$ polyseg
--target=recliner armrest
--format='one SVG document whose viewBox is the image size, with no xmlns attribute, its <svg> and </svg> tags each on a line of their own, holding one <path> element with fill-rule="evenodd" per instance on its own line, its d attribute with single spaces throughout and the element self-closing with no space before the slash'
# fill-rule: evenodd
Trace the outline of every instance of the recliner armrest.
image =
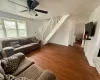
<svg viewBox="0 0 100 80">
<path fill-rule="evenodd" d="M 25 57 L 26 58 L 21 60 L 18 68 L 17 69 L 13 74 L 12 72 L 12 75 L 17 76 L 21 73 L 23 72 L 33 64 L 34 64 L 34 62 L 29 60 Z"/>
<path fill-rule="evenodd" d="M 25 55 L 21 52 L 14 54 L 14 56 L 18 56 L 16 57 L 20 58 L 20 60 L 25 59 Z"/>
<path fill-rule="evenodd" d="M 51 72 L 47 70 L 45 70 L 40 76 L 37 80 L 56 80 L 56 79 L 55 75 Z"/>
</svg>

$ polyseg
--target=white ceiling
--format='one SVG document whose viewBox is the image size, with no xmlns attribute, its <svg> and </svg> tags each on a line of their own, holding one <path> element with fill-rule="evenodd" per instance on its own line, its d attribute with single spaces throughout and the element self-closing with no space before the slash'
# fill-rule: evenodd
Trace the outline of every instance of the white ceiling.
<svg viewBox="0 0 100 80">
<path fill-rule="evenodd" d="M 100 4 L 100 0 L 37 0 L 41 3 L 40 4 L 37 8 L 39 9 L 48 10 L 49 12 L 49 14 L 45 14 L 37 13 L 40 15 L 37 17 L 33 16 L 35 15 L 31 16 L 28 12 L 22 13 L 21 13 L 18 11 L 24 10 L 26 9 L 20 6 L 18 6 L 9 2 L 7 1 L 9 0 L 0 0 L 0 11 L 1 11 L 17 15 L 29 18 L 38 19 L 46 19 L 53 16 L 59 16 L 68 14 L 76 18 L 78 19 L 76 20 L 81 20 L 79 19 L 85 20 L 89 17 L 93 10 L 99 6 Z M 12 0 L 18 3 L 22 4 L 26 6 L 26 0 Z"/>
</svg>

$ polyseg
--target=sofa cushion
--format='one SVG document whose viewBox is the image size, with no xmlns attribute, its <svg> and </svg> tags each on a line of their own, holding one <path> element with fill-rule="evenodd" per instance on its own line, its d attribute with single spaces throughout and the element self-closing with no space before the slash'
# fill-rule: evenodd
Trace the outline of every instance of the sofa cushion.
<svg viewBox="0 0 100 80">
<path fill-rule="evenodd" d="M 29 60 L 26 58 L 24 59 L 20 62 L 19 66 L 15 72 L 13 73 L 11 74 L 15 76 L 16 76 L 23 72 L 25 70 L 35 62 Z"/>
<path fill-rule="evenodd" d="M 18 41 L 14 41 L 10 42 L 10 46 L 16 48 L 21 46 L 19 43 L 19 39 Z"/>
<path fill-rule="evenodd" d="M 33 47 L 34 45 L 34 47 L 39 43 L 31 43 L 29 44 L 21 46 L 25 48 L 28 47 Z"/>
<path fill-rule="evenodd" d="M 24 46 L 24 45 L 20 47 L 14 49 L 16 53 L 19 52 L 23 52 L 23 53 L 27 51 L 29 46 Z"/>
<path fill-rule="evenodd" d="M 25 48 L 28 47 L 29 47 L 37 45 L 37 43 L 31 43 L 29 44 L 21 46 Z"/>
<path fill-rule="evenodd" d="M 37 48 L 39 48 L 39 47 L 38 43 L 29 43 L 31 44 L 23 45 L 25 53 L 26 52 L 33 50 Z"/>
<path fill-rule="evenodd" d="M 22 38 L 24 39 L 19 39 L 20 46 L 21 45 L 25 45 L 29 43 L 29 39 L 27 38 Z"/>
<path fill-rule="evenodd" d="M 17 76 L 20 77 L 24 77 L 24 76 L 30 79 L 37 80 L 41 74 L 42 74 L 43 70 L 34 64 L 32 65 L 24 71 Z"/>
<path fill-rule="evenodd" d="M 20 60 L 17 56 L 10 56 L 12 57 L 5 58 L 1 60 L 1 64 L 6 74 L 8 74 L 14 72 L 18 67 Z"/>
<path fill-rule="evenodd" d="M 16 50 L 14 51 L 19 50 L 21 53 L 22 49 L 26 48 L 24 46 L 20 46 L 20 47 L 13 49 Z"/>
<path fill-rule="evenodd" d="M 24 53 L 30 50 L 35 47 L 37 47 L 38 43 L 29 43 L 31 44 L 27 44 L 20 47 L 14 49 L 16 53 L 17 52 L 23 52 Z"/>
</svg>

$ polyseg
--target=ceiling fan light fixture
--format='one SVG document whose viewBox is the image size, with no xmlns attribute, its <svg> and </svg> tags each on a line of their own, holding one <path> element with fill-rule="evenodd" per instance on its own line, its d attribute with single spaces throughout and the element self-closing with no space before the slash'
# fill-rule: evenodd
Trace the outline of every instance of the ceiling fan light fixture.
<svg viewBox="0 0 100 80">
<path fill-rule="evenodd" d="M 38 14 L 35 14 L 35 16 L 38 16 Z"/>
</svg>

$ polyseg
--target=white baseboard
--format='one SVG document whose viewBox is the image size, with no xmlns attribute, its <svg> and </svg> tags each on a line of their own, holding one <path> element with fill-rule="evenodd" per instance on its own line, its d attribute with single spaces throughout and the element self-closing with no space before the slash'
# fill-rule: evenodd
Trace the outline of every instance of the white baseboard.
<svg viewBox="0 0 100 80">
<path fill-rule="evenodd" d="M 92 62 L 94 61 L 89 60 L 86 54 L 85 53 L 85 57 L 86 57 L 88 62 L 91 67 L 95 67 L 94 63 Z"/>
</svg>

